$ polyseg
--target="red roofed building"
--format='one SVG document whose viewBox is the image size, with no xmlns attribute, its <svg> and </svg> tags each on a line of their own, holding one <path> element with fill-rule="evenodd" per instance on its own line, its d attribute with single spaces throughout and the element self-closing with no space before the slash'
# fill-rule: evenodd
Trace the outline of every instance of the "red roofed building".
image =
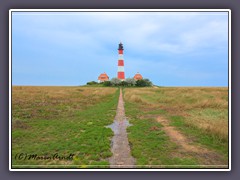
<svg viewBox="0 0 240 180">
<path fill-rule="evenodd" d="M 98 82 L 110 81 L 109 80 L 109 79 L 108 75 L 104 72 L 105 73 L 100 74 L 98 78 Z"/>
<path fill-rule="evenodd" d="M 135 80 L 139 80 L 143 79 L 142 75 L 139 73 L 137 73 L 134 77 Z"/>
</svg>

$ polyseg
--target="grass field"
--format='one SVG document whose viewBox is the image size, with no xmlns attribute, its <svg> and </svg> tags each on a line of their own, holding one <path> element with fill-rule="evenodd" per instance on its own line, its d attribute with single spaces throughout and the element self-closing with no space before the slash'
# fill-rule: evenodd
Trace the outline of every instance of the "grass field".
<svg viewBox="0 0 240 180">
<path fill-rule="evenodd" d="M 131 146 L 133 155 L 137 160 L 137 165 L 163 165 L 163 167 L 198 167 L 204 165 L 200 167 L 218 167 L 218 165 L 228 165 L 228 88 L 178 88 L 128 88 L 124 89 L 124 95 L 126 115 L 129 119 L 132 126 L 128 128 L 129 135 L 129 139 Z M 168 134 L 164 131 L 162 124 L 157 121 L 157 118 L 161 118 L 168 122 L 167 133 L 170 128 L 174 127 L 175 137 L 169 138 Z M 179 133 L 183 135 L 188 141 L 184 147 L 180 145 L 184 145 L 178 137 Z M 200 151 L 204 149 L 204 154 Z M 174 132 L 170 135 L 174 136 Z"/>
<path fill-rule="evenodd" d="M 23 168 L 28 167 L 32 168 L 37 167 L 47 168 L 51 167 L 80 168 L 85 168 L 91 165 L 90 167 L 96 167 L 96 165 L 104 165 L 108 166 L 107 158 L 113 155 L 110 150 L 110 142 L 113 135 L 111 129 L 104 127 L 112 123 L 115 115 L 119 92 L 117 88 L 85 87 L 33 87 L 15 86 L 12 92 L 12 161 L 15 168 Z M 37 160 L 32 158 L 24 160 L 25 154 L 30 155 L 38 154 L 39 158 Z M 53 160 L 47 159 L 41 159 L 41 157 L 51 157 L 57 153 L 58 157 Z M 71 153 L 74 154 L 73 160 L 67 159 Z M 24 155 L 19 157 L 23 152 Z"/>
<path fill-rule="evenodd" d="M 109 167 L 108 158 L 112 156 L 110 148 L 113 134 L 112 129 L 104 127 L 111 124 L 116 114 L 119 92 L 119 88 L 101 87 L 44 87 L 14 86 L 12 90 L 12 163 L 14 168 L 82 168 Z M 128 127 L 128 137 L 133 157 L 136 158 L 136 162 L 139 167 L 184 168 L 205 168 L 210 167 L 217 168 L 228 164 L 228 88 L 183 88 L 152 87 L 150 88 L 124 88 L 123 92 L 124 94 L 125 108 L 126 115 L 132 126 Z M 40 157 L 37 160 L 28 156 L 36 154 Z M 52 157 L 56 153 L 59 157 L 53 160 L 45 157 Z M 73 160 L 67 159 L 70 154 L 74 154 Z"/>
</svg>

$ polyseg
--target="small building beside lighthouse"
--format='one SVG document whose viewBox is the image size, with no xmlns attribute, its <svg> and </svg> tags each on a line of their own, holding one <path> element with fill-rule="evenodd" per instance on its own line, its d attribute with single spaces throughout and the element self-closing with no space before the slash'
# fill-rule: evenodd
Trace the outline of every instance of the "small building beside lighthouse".
<svg viewBox="0 0 240 180">
<path fill-rule="evenodd" d="M 142 75 L 138 72 L 136 73 L 138 74 L 135 74 L 134 78 L 136 81 L 139 80 L 143 79 Z"/>
<path fill-rule="evenodd" d="M 98 83 L 106 81 L 109 81 L 109 76 L 104 72 L 105 73 L 100 74 L 98 78 Z"/>
</svg>

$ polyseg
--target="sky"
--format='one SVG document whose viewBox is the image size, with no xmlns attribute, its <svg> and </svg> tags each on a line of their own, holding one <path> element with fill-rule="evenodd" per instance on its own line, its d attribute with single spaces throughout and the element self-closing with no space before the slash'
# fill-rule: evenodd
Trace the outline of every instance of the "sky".
<svg viewBox="0 0 240 180">
<path fill-rule="evenodd" d="M 124 49 L 125 77 L 130 79 L 138 72 L 145 78 L 150 79 L 155 85 L 164 86 L 228 86 L 228 12 L 12 12 L 12 85 L 53 85 L 74 86 L 83 85 L 90 81 L 97 81 L 98 76 L 102 73 L 106 72 L 110 78 L 117 77 L 118 45 L 122 41 Z"/>
</svg>

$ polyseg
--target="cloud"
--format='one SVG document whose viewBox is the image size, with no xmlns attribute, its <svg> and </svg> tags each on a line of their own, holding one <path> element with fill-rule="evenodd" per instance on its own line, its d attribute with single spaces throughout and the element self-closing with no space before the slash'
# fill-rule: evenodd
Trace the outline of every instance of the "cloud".
<svg viewBox="0 0 240 180">
<path fill-rule="evenodd" d="M 174 53 L 183 53 L 195 51 L 197 48 L 212 47 L 218 48 L 220 46 L 227 40 L 227 20 L 223 21 L 220 21 L 211 17 L 209 20 L 205 17 L 207 15 L 195 15 L 198 13 L 184 13 L 184 16 L 179 13 L 172 13 L 172 15 L 168 15 L 167 13 L 151 13 L 147 15 L 143 13 L 136 14 L 123 12 L 109 13 L 80 13 L 76 16 L 64 15 L 64 13 L 59 16 L 31 16 L 25 18 L 29 26 L 28 26 L 22 30 L 27 34 L 63 45 L 73 44 L 74 45 L 89 47 L 92 49 L 99 47 L 99 43 L 103 44 L 122 40 L 133 51 L 143 51 Z M 199 24 L 195 25 L 197 21 Z"/>
<path fill-rule="evenodd" d="M 13 15 L 13 55 L 14 71 L 20 73 L 24 65 L 30 69 L 35 69 L 38 73 L 44 72 L 49 74 L 52 72 L 66 74 L 74 74 L 79 77 L 79 72 L 84 72 L 86 77 L 93 77 L 105 70 L 111 76 L 116 76 L 117 48 L 119 41 L 123 42 L 125 51 L 127 76 L 131 76 L 138 71 L 149 74 L 151 78 L 169 76 L 169 72 L 173 73 L 172 78 L 178 77 L 185 72 L 196 74 L 195 78 L 200 77 L 205 78 L 210 71 L 207 67 L 206 73 L 201 69 L 191 71 L 187 68 L 193 68 L 201 63 L 206 63 L 210 59 L 215 62 L 220 61 L 227 61 L 225 55 L 227 53 L 227 31 L 228 29 L 227 14 L 221 13 L 154 13 L 129 13 L 125 12 L 111 13 L 73 13 L 50 13 L 46 14 L 42 13 L 25 13 Z M 200 55 L 205 58 L 201 60 L 199 59 Z M 51 67 L 58 67 L 51 71 Z M 225 54 L 220 59 L 221 54 Z M 34 73 L 29 70 L 29 74 Z M 49 68 L 43 68 L 49 66 Z"/>
</svg>

